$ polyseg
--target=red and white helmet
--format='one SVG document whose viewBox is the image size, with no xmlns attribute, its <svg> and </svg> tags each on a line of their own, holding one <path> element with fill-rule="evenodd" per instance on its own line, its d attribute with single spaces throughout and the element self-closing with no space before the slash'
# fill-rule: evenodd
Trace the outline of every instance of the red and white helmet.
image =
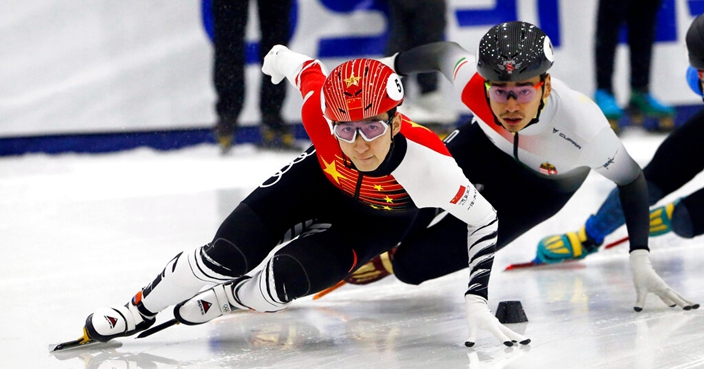
<svg viewBox="0 0 704 369">
<path fill-rule="evenodd" d="M 323 85 L 323 113 L 329 120 L 341 122 L 361 120 L 381 114 L 388 111 L 401 104 L 404 97 L 404 90 L 399 76 L 390 68 L 377 60 L 369 59 L 354 59 L 338 66 L 328 75 Z"/>
</svg>

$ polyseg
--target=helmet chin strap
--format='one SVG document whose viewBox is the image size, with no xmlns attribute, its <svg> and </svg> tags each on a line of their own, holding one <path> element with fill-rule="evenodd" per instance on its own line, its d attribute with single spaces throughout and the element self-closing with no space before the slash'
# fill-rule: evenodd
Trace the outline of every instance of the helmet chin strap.
<svg viewBox="0 0 704 369">
<path fill-rule="evenodd" d="M 526 126 L 527 127 L 538 122 L 539 120 L 540 115 L 545 105 L 545 101 L 543 97 L 544 93 L 544 86 L 540 87 L 543 89 L 541 96 L 540 103 L 538 109 L 538 110 L 535 116 Z"/>
<path fill-rule="evenodd" d="M 389 160 L 394 149 L 395 145 L 395 140 L 396 136 L 393 135 L 393 121 L 396 117 L 396 110 L 394 107 L 393 116 L 394 117 L 389 120 L 389 129 L 391 137 L 390 147 L 388 152 L 386 156 L 382 162 L 382 165 Z"/>
</svg>

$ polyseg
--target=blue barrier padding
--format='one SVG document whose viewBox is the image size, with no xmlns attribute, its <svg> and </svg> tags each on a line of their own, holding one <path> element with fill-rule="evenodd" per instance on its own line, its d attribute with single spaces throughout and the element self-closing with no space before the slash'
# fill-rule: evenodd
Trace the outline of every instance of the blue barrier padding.
<svg viewBox="0 0 704 369">
<path fill-rule="evenodd" d="M 215 144 L 215 138 L 212 129 L 202 128 L 195 128 L 191 129 L 182 129 L 151 131 L 70 134 L 14 137 L 0 137 L 0 156 L 8 156 L 35 153 L 57 154 L 64 153 L 102 153 L 122 151 L 142 147 L 146 147 L 164 151 L 177 149 L 202 144 Z M 236 144 L 249 143 L 258 144 L 261 140 L 261 134 L 258 126 L 242 126 L 238 130 L 235 140 Z M 302 140 L 308 138 L 302 125 L 293 125 L 295 137 Z"/>
<path fill-rule="evenodd" d="M 0 156 L 9 156 L 36 153 L 56 154 L 65 153 L 102 153 L 123 151 L 141 147 L 146 147 L 166 151 L 202 144 L 215 144 L 215 139 L 212 128 L 194 128 L 192 129 L 182 129 L 151 131 L 117 132 L 70 134 L 18 137 L 0 137 Z M 236 144 L 250 143 L 257 144 L 261 141 L 261 134 L 258 126 L 241 126 L 238 131 L 235 141 Z M 681 125 L 704 106 L 698 105 L 676 106 L 677 114 L 675 120 L 675 126 Z M 301 123 L 292 125 L 296 139 L 309 139 Z M 464 114 L 459 119 L 458 124 L 471 120 L 472 115 Z M 621 126 L 627 126 L 632 124 L 627 116 L 620 121 Z M 643 123 L 645 128 L 654 123 L 647 121 Z"/>
</svg>

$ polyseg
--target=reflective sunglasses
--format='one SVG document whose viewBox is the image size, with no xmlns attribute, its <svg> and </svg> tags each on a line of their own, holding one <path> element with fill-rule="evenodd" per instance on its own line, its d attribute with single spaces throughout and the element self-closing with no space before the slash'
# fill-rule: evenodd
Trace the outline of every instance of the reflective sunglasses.
<svg viewBox="0 0 704 369">
<path fill-rule="evenodd" d="M 518 103 L 525 103 L 533 101 L 538 94 L 538 89 L 544 84 L 544 80 L 532 85 L 527 85 L 508 87 L 507 86 L 493 85 L 488 82 L 485 82 L 485 87 L 489 94 L 490 99 L 500 103 L 506 103 L 512 95 Z"/>
<path fill-rule="evenodd" d="M 386 133 L 393 117 L 388 120 L 370 121 L 339 122 L 334 125 L 333 130 L 334 135 L 339 139 L 348 143 L 354 143 L 358 132 L 366 142 L 370 142 Z"/>
</svg>

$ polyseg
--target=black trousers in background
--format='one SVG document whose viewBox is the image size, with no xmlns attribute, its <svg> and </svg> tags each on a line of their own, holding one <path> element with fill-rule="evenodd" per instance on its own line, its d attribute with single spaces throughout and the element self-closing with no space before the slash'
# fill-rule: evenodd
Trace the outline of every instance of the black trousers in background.
<svg viewBox="0 0 704 369">
<path fill-rule="evenodd" d="M 661 0 L 600 0 L 597 15 L 595 53 L 597 88 L 606 90 L 613 93 L 612 77 L 614 69 L 614 62 L 619 33 L 622 25 L 626 24 L 628 28 L 627 35 L 630 53 L 630 84 L 632 89 L 643 92 L 648 92 L 650 77 L 650 69 L 657 17 L 657 13 L 661 4 Z"/>
<path fill-rule="evenodd" d="M 405 51 L 414 47 L 429 43 L 443 40 L 446 23 L 446 7 L 445 0 L 389 0 L 390 20 L 391 30 L 386 49 L 386 55 L 392 55 L 397 52 Z M 425 93 L 437 90 L 438 80 L 438 73 L 422 73 L 417 75 L 417 81 L 420 88 L 420 93 Z"/>
<path fill-rule="evenodd" d="M 214 83 L 217 96 L 216 111 L 221 124 L 227 124 L 231 130 L 236 129 L 241 111 L 243 107 L 245 94 L 245 32 L 248 19 L 249 0 L 213 0 L 212 9 L 214 20 Z M 257 0 L 261 39 L 259 47 L 260 61 L 275 44 L 287 45 L 289 38 L 291 0 Z M 283 121 L 281 111 L 286 92 L 286 83 L 275 85 L 263 76 L 260 92 L 260 108 L 263 124 L 274 130 L 283 129 Z"/>
</svg>

